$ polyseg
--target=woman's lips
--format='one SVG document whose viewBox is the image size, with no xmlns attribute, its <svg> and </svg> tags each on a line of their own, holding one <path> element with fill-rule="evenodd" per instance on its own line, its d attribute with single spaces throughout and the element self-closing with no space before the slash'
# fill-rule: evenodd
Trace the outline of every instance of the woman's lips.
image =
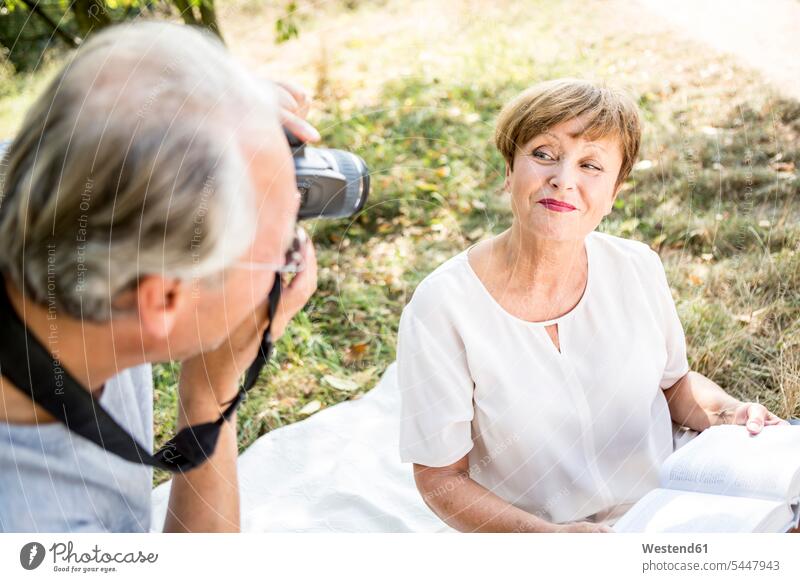
<svg viewBox="0 0 800 582">
<path fill-rule="evenodd" d="M 557 212 L 568 212 L 576 210 L 576 208 L 568 203 L 548 198 L 537 201 L 549 210 Z"/>
</svg>

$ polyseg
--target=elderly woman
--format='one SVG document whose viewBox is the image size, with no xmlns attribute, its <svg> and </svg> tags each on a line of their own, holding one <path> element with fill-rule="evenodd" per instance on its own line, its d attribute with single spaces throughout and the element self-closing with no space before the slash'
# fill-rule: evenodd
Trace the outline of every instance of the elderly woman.
<svg viewBox="0 0 800 582">
<path fill-rule="evenodd" d="M 494 142 L 506 160 L 505 188 L 510 194 L 514 222 L 507 231 L 470 247 L 441 265 L 420 284 L 401 317 L 398 353 L 399 379 L 403 397 L 400 445 L 402 460 L 413 463 L 416 483 L 427 504 L 448 524 L 459 531 L 604 532 L 635 502 L 658 484 L 658 467 L 673 450 L 672 422 L 699 431 L 720 423 L 746 424 L 751 434 L 783 421 L 759 404 L 742 402 L 725 393 L 717 384 L 689 368 L 683 331 L 659 255 L 642 243 L 596 232 L 599 223 L 609 212 L 634 163 L 640 145 L 640 124 L 635 103 L 619 92 L 584 81 L 566 79 L 538 84 L 519 95 L 500 112 Z"/>
</svg>

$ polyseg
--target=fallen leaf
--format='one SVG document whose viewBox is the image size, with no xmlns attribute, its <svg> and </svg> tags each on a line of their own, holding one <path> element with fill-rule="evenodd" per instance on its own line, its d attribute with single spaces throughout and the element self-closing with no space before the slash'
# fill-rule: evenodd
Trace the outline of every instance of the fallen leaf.
<svg viewBox="0 0 800 582">
<path fill-rule="evenodd" d="M 422 181 L 418 181 L 415 185 L 417 189 L 418 189 L 424 192 L 434 192 L 438 191 L 438 186 L 434 184 L 427 182 Z"/>
<path fill-rule="evenodd" d="M 357 390 L 360 386 L 351 380 L 337 377 L 330 375 L 325 375 L 322 379 L 323 381 L 335 389 L 349 392 Z"/>
<path fill-rule="evenodd" d="M 479 227 L 467 233 L 467 238 L 472 241 L 474 241 L 480 239 L 485 233 L 484 229 L 483 229 Z"/>
<path fill-rule="evenodd" d="M 743 323 L 757 323 L 757 321 L 762 316 L 769 311 L 769 307 L 765 307 L 756 310 L 751 313 L 738 315 L 735 316 L 735 319 Z"/>
<path fill-rule="evenodd" d="M 278 406 L 285 409 L 292 408 L 297 404 L 298 399 L 294 397 L 285 397 L 280 399 L 277 403 Z"/>
<path fill-rule="evenodd" d="M 378 374 L 377 372 L 377 368 L 373 366 L 356 373 L 351 376 L 352 380 L 360 386 L 365 386 L 371 382 Z"/>
<path fill-rule="evenodd" d="M 320 410 L 322 405 L 320 401 L 314 400 L 305 405 L 298 413 L 301 415 L 310 415 Z"/>
<path fill-rule="evenodd" d="M 351 363 L 359 361 L 366 355 L 369 346 L 369 342 L 363 342 L 361 343 L 357 343 L 350 346 L 345 354 L 344 359 L 347 363 Z"/>
<path fill-rule="evenodd" d="M 770 164 L 770 167 L 777 172 L 781 173 L 785 172 L 789 173 L 794 172 L 795 168 L 795 164 L 792 162 L 778 162 Z"/>
<path fill-rule="evenodd" d="M 255 416 L 256 420 L 260 422 L 268 417 L 274 420 L 279 421 L 280 419 L 280 415 L 278 411 L 272 408 L 267 408 L 262 411 Z"/>
</svg>

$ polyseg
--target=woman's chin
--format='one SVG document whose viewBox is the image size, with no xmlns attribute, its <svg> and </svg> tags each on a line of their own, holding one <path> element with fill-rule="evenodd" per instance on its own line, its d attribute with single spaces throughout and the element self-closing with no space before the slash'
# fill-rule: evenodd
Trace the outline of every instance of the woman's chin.
<svg viewBox="0 0 800 582">
<path fill-rule="evenodd" d="M 544 224 L 537 220 L 526 228 L 527 234 L 538 239 L 556 242 L 564 242 L 578 240 L 583 240 L 587 234 L 584 229 L 576 228 L 575 225 L 558 224 L 553 221 L 548 221 Z"/>
</svg>

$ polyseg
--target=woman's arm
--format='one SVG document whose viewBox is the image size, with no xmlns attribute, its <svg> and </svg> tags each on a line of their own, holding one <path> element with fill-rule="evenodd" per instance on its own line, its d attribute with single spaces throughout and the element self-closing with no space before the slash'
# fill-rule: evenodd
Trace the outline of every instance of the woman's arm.
<svg viewBox="0 0 800 582">
<path fill-rule="evenodd" d="M 458 461 L 445 467 L 429 467 L 414 463 L 414 474 L 417 487 L 427 505 L 444 521 L 453 528 L 462 532 L 482 532 L 552 533 L 565 532 L 608 532 L 613 531 L 606 526 L 587 522 L 579 522 L 567 524 L 554 524 L 538 517 L 512 505 L 471 479 L 469 475 L 468 455 Z"/>
<path fill-rule="evenodd" d="M 764 425 L 785 424 L 786 422 L 770 412 L 761 404 L 743 402 L 727 394 L 720 386 L 700 373 L 690 371 L 672 386 L 664 390 L 672 419 L 679 424 L 698 431 L 720 424 L 745 424 L 751 433 L 757 434 Z"/>
</svg>

